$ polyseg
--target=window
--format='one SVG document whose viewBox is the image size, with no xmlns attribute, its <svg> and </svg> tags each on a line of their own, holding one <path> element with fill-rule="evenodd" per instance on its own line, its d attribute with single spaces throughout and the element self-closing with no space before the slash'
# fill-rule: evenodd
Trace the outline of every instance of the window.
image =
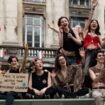
<svg viewBox="0 0 105 105">
<path fill-rule="evenodd" d="M 77 4 L 76 5 L 78 4 L 78 0 L 73 0 L 73 4 Z"/>
<path fill-rule="evenodd" d="M 79 25 L 83 28 L 84 28 L 85 24 L 85 23 L 87 19 L 82 17 L 71 17 L 71 27 L 76 27 L 74 26 Z"/>
<path fill-rule="evenodd" d="M 91 2 L 91 0 L 69 0 L 70 4 L 73 5 L 79 5 L 90 6 Z"/>
<path fill-rule="evenodd" d="M 85 0 L 80 0 L 80 5 L 84 5 L 85 4 Z"/>
<path fill-rule="evenodd" d="M 42 31 L 44 30 L 43 27 L 44 23 L 43 25 L 43 17 L 42 16 L 30 15 L 25 15 L 24 20 L 24 33 L 25 31 L 24 36 L 24 40 L 28 42 L 30 48 L 31 47 L 42 47 L 42 44 L 43 34 L 41 33 L 45 33 Z"/>
<path fill-rule="evenodd" d="M 91 5 L 91 1 L 89 0 L 85 0 L 86 2 L 86 6 L 90 6 Z"/>
</svg>

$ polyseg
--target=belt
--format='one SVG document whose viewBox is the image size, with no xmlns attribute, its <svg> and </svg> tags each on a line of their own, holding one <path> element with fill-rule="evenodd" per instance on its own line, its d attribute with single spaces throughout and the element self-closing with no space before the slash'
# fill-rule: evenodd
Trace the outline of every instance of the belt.
<svg viewBox="0 0 105 105">
<path fill-rule="evenodd" d="M 96 88 L 92 88 L 95 89 L 105 89 L 105 87 L 94 87 Z"/>
<path fill-rule="evenodd" d="M 67 56 L 75 56 L 75 51 L 64 51 L 64 54 Z"/>
<path fill-rule="evenodd" d="M 65 56 L 75 56 L 75 51 L 68 51 L 62 48 L 61 51 Z"/>
</svg>

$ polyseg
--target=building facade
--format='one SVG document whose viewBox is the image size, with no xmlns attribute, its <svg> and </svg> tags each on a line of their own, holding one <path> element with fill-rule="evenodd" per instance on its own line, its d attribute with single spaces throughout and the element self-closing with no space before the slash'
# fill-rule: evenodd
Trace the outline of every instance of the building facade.
<svg viewBox="0 0 105 105">
<path fill-rule="evenodd" d="M 98 0 L 98 4 L 95 11 L 94 16 L 93 18 L 97 19 L 99 21 L 101 34 L 103 39 L 103 36 L 105 39 L 105 0 Z"/>
<path fill-rule="evenodd" d="M 24 23 L 25 27 L 24 25 L 25 30 L 24 35 L 24 40 L 28 41 L 30 46 L 33 47 L 57 47 L 58 45 L 58 38 L 57 34 L 52 31 L 53 30 L 48 29 L 48 24 L 49 24 L 54 27 L 57 28 L 58 28 L 57 25 L 58 18 L 61 16 L 70 16 L 68 15 L 69 13 L 69 9 L 68 0 L 61 0 L 63 1 L 59 0 L 24 0 L 23 4 L 24 14 L 24 21 L 25 19 Z M 31 23 L 28 23 L 29 22 Z M 29 25 L 30 24 L 32 25 Z"/>
<path fill-rule="evenodd" d="M 26 41 L 27 41 L 29 45 L 29 47 L 42 47 L 53 48 L 58 47 L 58 37 L 56 33 L 49 29 L 47 24 L 49 24 L 53 27 L 57 28 L 58 30 L 57 22 L 60 16 L 66 16 L 70 19 L 70 23 L 72 27 L 73 27 L 78 24 L 84 27 L 84 25 L 88 17 L 88 14 L 90 10 L 91 6 L 91 0 L 0 0 L 0 45 L 16 45 L 21 46 L 25 40 Z M 101 24 L 102 29 L 101 29 L 103 36 L 105 32 L 105 7 L 103 2 L 105 2 L 105 1 L 101 2 L 103 0 L 98 0 L 99 2 L 97 9 L 96 9 L 94 17 L 98 19 L 100 24 Z M 101 12 L 96 12 L 99 11 Z"/>
<path fill-rule="evenodd" d="M 71 22 L 71 26 L 74 27 L 77 25 L 79 25 L 83 28 L 87 19 L 88 19 L 88 15 L 91 7 L 91 0 L 69 0 L 69 8 L 70 14 L 69 12 Z"/>
<path fill-rule="evenodd" d="M 21 44 L 23 40 L 22 39 L 22 27 L 23 29 L 22 22 L 23 18 L 22 17 L 22 9 L 23 11 L 22 4 L 22 0 L 0 0 L 0 44 L 3 45 L 10 45 L 8 44 L 13 45 L 17 45 Z"/>
</svg>

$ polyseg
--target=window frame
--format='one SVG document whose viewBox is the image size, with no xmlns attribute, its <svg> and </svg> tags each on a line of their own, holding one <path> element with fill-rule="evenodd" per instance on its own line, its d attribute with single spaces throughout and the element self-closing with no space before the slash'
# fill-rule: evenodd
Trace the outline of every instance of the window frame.
<svg viewBox="0 0 105 105">
<path fill-rule="evenodd" d="M 78 5 L 83 6 L 83 5 L 86 6 L 90 7 L 91 3 L 91 0 L 88 0 L 88 4 L 87 5 L 87 0 L 84 0 L 84 3 L 82 5 L 80 4 L 80 0 L 75 0 L 78 2 L 76 4 L 72 1 L 74 0 L 69 0 L 70 4 L 73 5 Z"/>
<path fill-rule="evenodd" d="M 44 24 L 43 22 L 44 20 L 43 16 L 37 15 L 25 14 L 24 19 L 24 39 L 23 40 L 29 43 L 28 36 L 28 27 L 32 27 L 31 32 L 32 30 L 32 35 L 31 46 L 29 47 L 42 47 L 43 45 L 43 41 L 42 40 L 44 36 L 43 32 L 44 33 L 43 29 L 44 30 L 43 28 Z M 36 28 L 34 27 L 39 27 L 39 33 L 38 33 L 39 35 L 39 45 L 37 46 L 34 45 L 38 43 L 34 43 L 38 41 L 35 41 L 35 35 L 36 37 L 35 32 L 36 32 L 38 31 L 35 31 Z M 27 20 L 29 16 L 30 17 L 31 17 L 32 15 L 32 24 L 28 24 L 27 22 L 29 21 Z M 37 25 L 35 25 L 35 18 L 37 20 L 38 19 L 40 23 L 39 22 L 39 26 Z"/>
</svg>

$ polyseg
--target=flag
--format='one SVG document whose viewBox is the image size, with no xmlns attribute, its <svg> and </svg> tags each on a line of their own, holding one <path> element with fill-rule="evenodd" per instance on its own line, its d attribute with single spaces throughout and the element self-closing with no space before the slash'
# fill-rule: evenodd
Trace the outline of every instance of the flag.
<svg viewBox="0 0 105 105">
<path fill-rule="evenodd" d="M 43 59 L 41 58 L 45 57 L 45 51 L 38 51 L 37 50 L 36 55 L 39 59 Z"/>
<path fill-rule="evenodd" d="M 0 56 L 2 59 L 5 55 L 5 49 L 4 48 L 0 48 Z"/>
</svg>

